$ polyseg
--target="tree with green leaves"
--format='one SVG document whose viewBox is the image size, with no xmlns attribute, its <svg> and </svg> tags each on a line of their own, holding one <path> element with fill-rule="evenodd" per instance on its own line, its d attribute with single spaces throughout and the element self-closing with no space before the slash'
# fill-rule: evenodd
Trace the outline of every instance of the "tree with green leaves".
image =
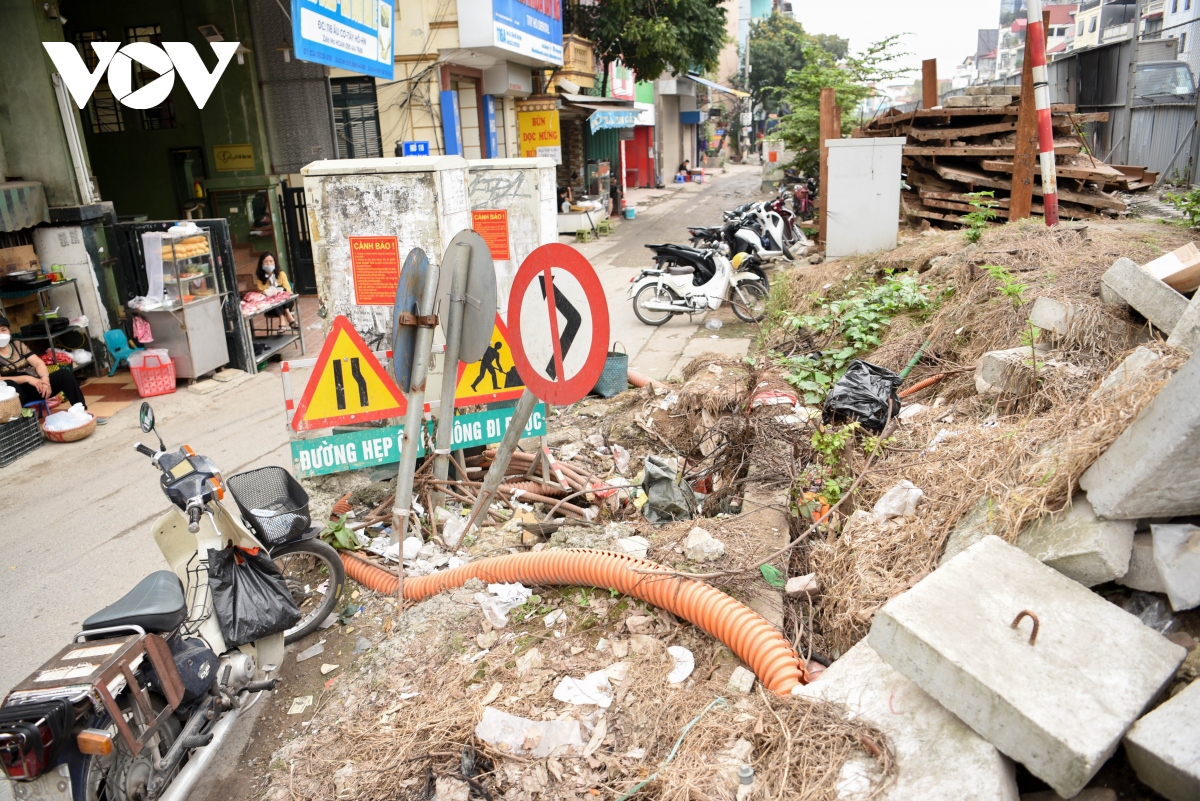
<svg viewBox="0 0 1200 801">
<path fill-rule="evenodd" d="M 575 32 L 592 41 L 606 81 L 609 65 L 619 59 L 636 74 L 638 80 L 654 80 L 666 72 L 685 74 L 691 70 L 702 71 L 715 68 L 725 40 L 726 11 L 719 0 L 602 0 L 591 5 L 578 4 L 572 7 Z"/>
<path fill-rule="evenodd" d="M 802 69 L 804 63 L 804 47 L 815 44 L 837 59 L 845 58 L 848 48 L 848 40 L 829 34 L 810 35 L 791 14 L 784 14 L 776 10 L 766 17 L 752 23 L 748 39 L 750 70 L 749 81 L 742 76 L 742 87 L 751 93 L 755 103 L 763 105 L 768 111 L 776 111 L 785 89 L 788 71 Z"/>
<path fill-rule="evenodd" d="M 788 150 L 798 154 L 793 164 L 812 175 L 819 165 L 819 99 L 822 88 L 833 88 L 836 93 L 836 102 L 842 109 L 842 135 L 848 134 L 857 124 L 856 112 L 862 102 L 876 94 L 873 84 L 891 80 L 908 73 L 911 69 L 895 67 L 895 62 L 908 54 L 900 50 L 899 35 L 894 35 L 871 45 L 862 53 L 848 56 L 840 62 L 828 51 L 813 42 L 805 46 L 803 67 L 788 73 L 782 99 L 791 112 L 782 117 L 776 133 L 782 137 Z"/>
</svg>

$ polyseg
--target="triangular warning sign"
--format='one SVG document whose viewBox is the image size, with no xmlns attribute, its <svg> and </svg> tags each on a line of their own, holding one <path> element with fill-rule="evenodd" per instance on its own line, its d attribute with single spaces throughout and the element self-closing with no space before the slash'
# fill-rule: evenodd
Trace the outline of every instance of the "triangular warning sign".
<svg viewBox="0 0 1200 801">
<path fill-rule="evenodd" d="M 469 364 L 459 363 L 454 407 L 461 407 L 519 398 L 525 387 L 514 366 L 506 325 L 497 313 L 490 343 L 481 361 Z"/>
<path fill-rule="evenodd" d="M 404 396 L 345 316 L 339 315 L 335 319 L 292 419 L 292 428 L 297 431 L 309 430 L 402 416 L 407 406 Z"/>
</svg>

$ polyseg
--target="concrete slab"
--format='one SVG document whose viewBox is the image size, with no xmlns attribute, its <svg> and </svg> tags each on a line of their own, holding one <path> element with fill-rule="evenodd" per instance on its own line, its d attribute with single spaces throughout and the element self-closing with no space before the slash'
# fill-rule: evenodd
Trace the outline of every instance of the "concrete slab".
<svg viewBox="0 0 1200 801">
<path fill-rule="evenodd" d="M 784 547 L 789 542 L 789 524 L 786 512 L 787 504 L 786 493 L 773 493 L 758 491 L 748 488 L 745 495 L 743 508 L 749 510 L 745 515 L 745 529 L 754 546 L 754 551 L 761 558 Z M 757 581 L 752 583 L 747 593 L 746 604 L 782 632 L 784 623 L 784 607 L 783 592 L 769 585 L 764 581 Z"/>
<path fill-rule="evenodd" d="M 1032 324 L 1038 328 L 1060 336 L 1065 335 L 1069 332 L 1071 322 L 1075 313 L 1074 308 L 1070 305 L 1048 297 L 1039 297 L 1035 301 L 1030 311 L 1028 319 Z"/>
<path fill-rule="evenodd" d="M 939 567 L 957 555 L 990 534 L 995 533 L 997 525 L 992 509 L 993 499 L 988 495 L 978 501 L 961 517 L 958 523 L 948 536 L 942 557 L 939 561 Z"/>
<path fill-rule="evenodd" d="M 1037 377 L 1033 367 L 1034 349 L 1022 346 L 1009 349 L 987 352 L 981 358 L 975 370 L 976 387 L 978 394 L 985 395 L 1006 394 L 1020 396 L 1027 395 L 1035 389 Z M 1036 349 L 1038 361 L 1045 365 L 1042 370 L 1057 366 L 1043 361 L 1048 351 L 1040 344 Z"/>
<path fill-rule="evenodd" d="M 1154 562 L 1158 572 L 1161 577 L 1172 608 L 1177 612 L 1200 606 L 1200 527 L 1186 524 L 1151 525 Z"/>
<path fill-rule="evenodd" d="M 1020 85 L 998 85 L 996 86 L 969 86 L 964 88 L 964 94 L 968 96 L 985 95 L 1007 95 L 1016 96 L 1021 93 L 1021 89 Z"/>
<path fill-rule="evenodd" d="M 1161 330 L 1169 333 L 1173 331 L 1188 305 L 1187 299 L 1177 291 L 1155 277 L 1128 258 L 1120 258 L 1102 277 L 1102 298 L 1107 302 L 1121 301 L 1132 307 Z"/>
<path fill-rule="evenodd" d="M 701 327 L 696 334 L 684 346 L 682 351 L 669 374 L 667 379 L 677 379 L 682 377 L 684 368 L 697 357 L 709 353 L 715 353 L 728 358 L 737 359 L 746 356 L 749 350 L 750 340 L 746 338 L 732 338 L 714 337 L 706 334 L 706 329 Z"/>
<path fill-rule="evenodd" d="M 1137 418 L 1081 477 L 1080 482 L 1097 514 L 1104 519 L 1126 519 L 1155 518 L 1200 514 L 1200 402 L 1200 359 L 1189 359 L 1143 410 Z"/>
<path fill-rule="evenodd" d="M 1193 681 L 1186 689 L 1138 721 L 1126 736 L 1124 742 L 1127 755 L 1140 781 L 1171 801 L 1194 801 L 1200 797 L 1200 681 Z"/>
<path fill-rule="evenodd" d="M 865 641 L 861 641 L 823 672 L 817 681 L 793 690 L 795 696 L 843 704 L 851 716 L 877 727 L 888 736 L 896 757 L 898 770 L 896 781 L 877 797 L 891 801 L 928 801 L 934 799 L 1018 800 L 1013 763 L 914 683 L 883 661 Z"/>
<path fill-rule="evenodd" d="M 1186 652 L 1129 614 L 998 537 L 988 536 L 885 605 L 875 617 L 867 640 L 883 659 L 918 685 L 1006 755 L 1018 761 L 1066 798 L 1078 793 L 1111 755 L 1125 731 L 1171 678 Z M 1011 627 L 1022 610 L 1030 610 L 1041 621 L 1034 643 L 1030 642 L 1032 619 Z"/>
<path fill-rule="evenodd" d="M 1071 500 L 1070 506 L 1061 512 L 1039 520 L 1023 528 L 1017 540 L 1017 546 L 1035 558 L 1087 587 L 1114 580 L 1128 572 L 1136 521 L 1106 521 L 1098 518 L 1084 493 L 1076 493 Z"/>
<path fill-rule="evenodd" d="M 1162 357 L 1145 346 L 1139 346 L 1102 381 L 1100 385 L 1092 394 L 1093 399 L 1141 378 L 1153 375 L 1154 367 L 1162 361 Z"/>
<path fill-rule="evenodd" d="M 943 106 L 947 108 L 992 107 L 1009 106 L 1014 98 L 1010 95 L 987 94 L 988 95 L 961 96 L 949 97 L 943 102 Z"/>
<path fill-rule="evenodd" d="M 1135 533 L 1128 570 L 1124 576 L 1117 579 L 1117 583 L 1130 588 L 1146 592 L 1165 593 L 1167 588 L 1154 562 L 1153 551 L 1153 539 L 1150 533 Z"/>
<path fill-rule="evenodd" d="M 1200 291 L 1197 291 L 1187 306 L 1167 341 L 1169 345 L 1182 348 L 1191 353 L 1197 352 L 1200 348 Z"/>
</svg>

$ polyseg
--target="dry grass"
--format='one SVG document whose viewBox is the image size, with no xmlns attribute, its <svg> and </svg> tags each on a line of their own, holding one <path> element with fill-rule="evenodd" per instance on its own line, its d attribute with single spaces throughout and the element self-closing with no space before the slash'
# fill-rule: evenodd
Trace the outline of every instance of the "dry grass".
<svg viewBox="0 0 1200 801">
<path fill-rule="evenodd" d="M 1043 332 L 1039 341 L 1051 350 L 1038 360 L 1061 367 L 1043 367 L 1037 390 L 1027 397 L 988 398 L 977 395 L 972 372 L 959 373 L 905 401 L 935 407 L 898 426 L 883 457 L 844 512 L 870 509 L 878 498 L 901 479 L 908 479 L 926 493 L 915 519 L 881 524 L 859 515 L 840 533 L 816 541 L 799 560 L 801 568 L 818 572 L 823 598 L 813 611 L 816 650 L 838 657 L 868 632 L 875 610 L 935 568 L 950 533 L 963 516 L 984 498 L 989 498 L 989 530 L 1013 542 L 1025 523 L 1066 506 L 1080 476 L 1141 411 L 1186 357 L 1157 341 L 1146 343 L 1163 357 L 1159 370 L 1093 400 L 1090 395 L 1135 345 L 1140 322 L 1124 310 L 1102 305 L 1098 298 L 1099 278 L 1119 255 L 1142 263 L 1189 240 L 1186 232 L 1173 227 L 1140 223 L 1091 224 L 1086 242 L 1074 231 L 1052 231 L 1033 221 L 990 229 L 978 245 L 966 247 L 960 233 L 929 237 L 960 246 L 921 277 L 943 301 L 927 316 L 896 320 L 881 346 L 865 359 L 898 371 L 927 339 L 932 343 L 908 384 L 942 371 L 973 367 L 985 352 L 1018 346 L 1034 299 L 1044 295 L 1070 304 L 1076 311 L 1065 337 Z M 1001 264 L 1024 285 L 1023 305 L 1000 296 L 999 283 L 982 270 L 982 264 Z M 860 450 L 847 456 L 843 471 L 854 475 L 866 462 Z M 937 248 L 921 243 L 922 253 Z"/>
</svg>

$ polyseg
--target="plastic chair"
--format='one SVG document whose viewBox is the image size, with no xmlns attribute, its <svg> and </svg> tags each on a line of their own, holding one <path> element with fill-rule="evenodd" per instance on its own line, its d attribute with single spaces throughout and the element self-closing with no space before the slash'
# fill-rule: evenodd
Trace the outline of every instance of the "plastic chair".
<svg viewBox="0 0 1200 801">
<path fill-rule="evenodd" d="M 104 333 L 105 343 L 113 359 L 112 365 L 109 372 L 109 377 L 113 376 L 122 362 L 128 363 L 129 355 L 146 350 L 142 347 L 130 348 L 127 336 L 124 331 L 117 329 L 111 329 Z"/>
</svg>

